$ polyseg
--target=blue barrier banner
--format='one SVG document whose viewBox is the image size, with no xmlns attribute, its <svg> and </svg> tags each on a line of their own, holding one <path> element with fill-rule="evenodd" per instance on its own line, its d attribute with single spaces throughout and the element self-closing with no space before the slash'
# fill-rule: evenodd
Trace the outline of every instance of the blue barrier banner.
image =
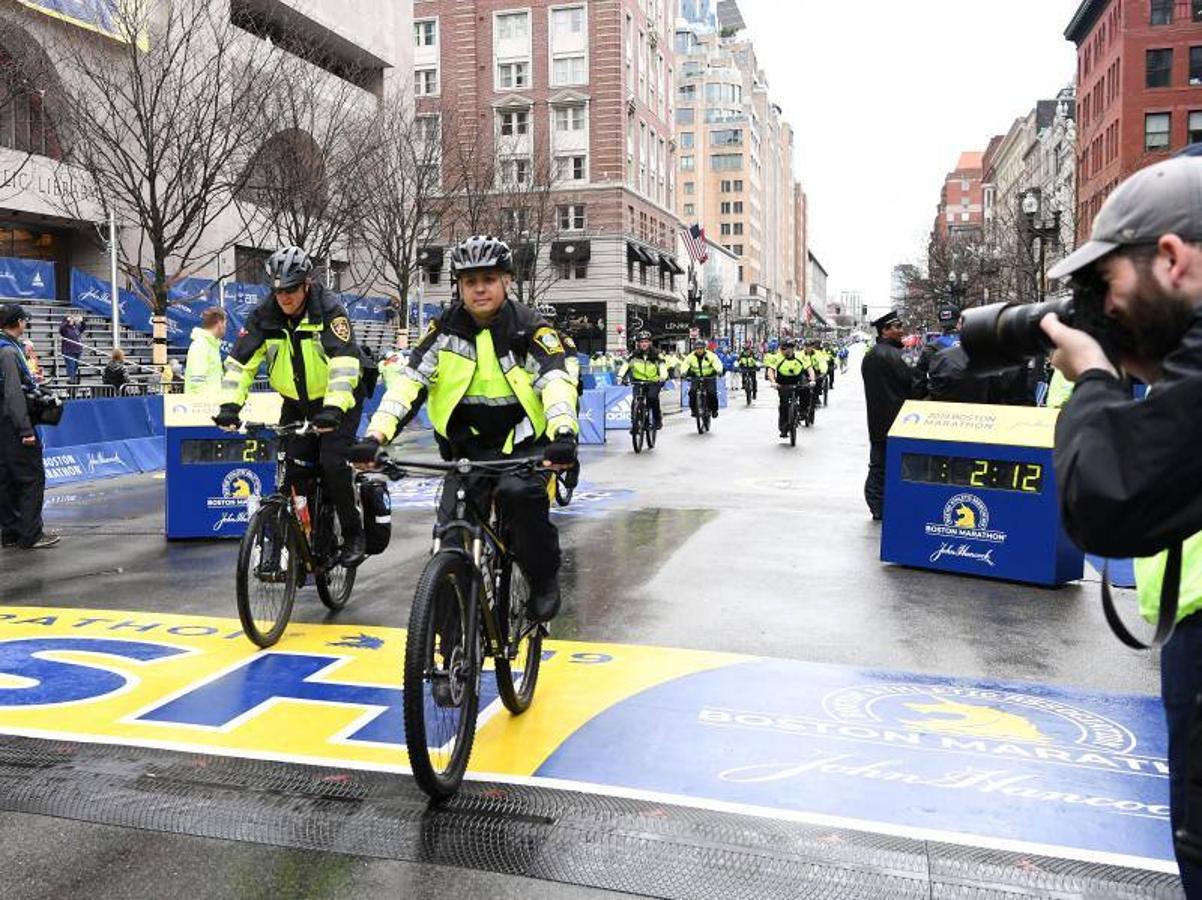
<svg viewBox="0 0 1202 900">
<path fill-rule="evenodd" d="M 606 412 L 605 394 L 603 390 L 586 391 L 581 395 L 579 407 L 580 443 L 590 445 L 604 444 L 606 440 L 605 416 Z"/>
<path fill-rule="evenodd" d="M 138 466 L 134 455 L 123 441 L 75 445 L 47 452 L 44 456 L 44 461 L 48 487 L 96 479 L 138 474 L 142 471 Z"/>
<path fill-rule="evenodd" d="M 719 409 L 725 409 L 728 404 L 728 397 L 726 384 L 724 378 L 718 377 L 717 382 Z M 681 403 L 682 409 L 690 409 L 690 382 L 686 380 L 682 382 L 681 393 Z"/>
<path fill-rule="evenodd" d="M 0 297 L 19 300 L 54 300 L 56 296 L 56 288 L 54 264 L 46 261 L 16 258 L 0 257 Z"/>
<path fill-rule="evenodd" d="M 165 440 L 163 436 L 130 439 L 123 442 L 137 468 L 143 473 L 163 470 L 165 466 Z"/>
<path fill-rule="evenodd" d="M 162 399 L 158 397 L 126 397 L 85 400 L 71 400 L 66 403 L 63 418 L 58 426 L 40 428 L 44 447 L 48 450 L 85 444 L 142 438 L 162 433 Z"/>
<path fill-rule="evenodd" d="M 89 312 L 111 319 L 110 283 L 77 269 L 71 269 L 71 300 L 72 304 Z M 123 325 L 134 330 L 146 333 L 151 331 L 149 307 L 131 291 L 119 289 L 120 318 Z"/>
<path fill-rule="evenodd" d="M 360 321 L 383 322 L 387 320 L 387 311 L 390 306 L 388 298 L 375 296 L 359 297 L 348 295 L 342 295 L 343 304 L 352 320 Z"/>
<path fill-rule="evenodd" d="M 422 305 L 424 309 L 424 315 L 423 322 L 426 323 L 441 316 L 443 310 L 441 305 L 437 303 L 426 303 Z M 419 304 L 415 302 L 410 302 L 408 309 L 409 324 L 412 326 L 418 325 L 419 316 L 418 311 Z"/>
<path fill-rule="evenodd" d="M 605 411 L 605 430 L 629 430 L 631 423 L 631 399 L 632 389 L 628 386 L 618 386 L 603 388 Z"/>
</svg>

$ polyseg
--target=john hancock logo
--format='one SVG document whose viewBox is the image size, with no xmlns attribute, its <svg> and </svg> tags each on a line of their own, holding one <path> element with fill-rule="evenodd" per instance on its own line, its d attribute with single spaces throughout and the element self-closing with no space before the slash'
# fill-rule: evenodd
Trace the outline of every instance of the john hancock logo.
<svg viewBox="0 0 1202 900">
<path fill-rule="evenodd" d="M 933 564 L 947 557 L 976 561 L 992 567 L 996 564 L 993 558 L 994 548 L 980 549 L 964 541 L 973 540 L 1002 545 L 1006 539 L 1006 532 L 989 529 L 990 512 L 983 500 L 973 494 L 962 493 L 954 496 L 945 504 L 942 514 L 942 521 L 938 523 L 928 523 L 925 527 L 926 535 L 941 538 L 940 547 L 931 553 L 930 560 Z"/>
<path fill-rule="evenodd" d="M 218 533 L 228 526 L 244 525 L 249 521 L 250 504 L 262 495 L 262 484 L 260 479 L 252 470 L 240 468 L 229 471 L 222 482 L 222 496 L 208 498 L 207 505 L 209 509 L 222 511 L 220 516 L 213 526 L 213 530 Z"/>
</svg>

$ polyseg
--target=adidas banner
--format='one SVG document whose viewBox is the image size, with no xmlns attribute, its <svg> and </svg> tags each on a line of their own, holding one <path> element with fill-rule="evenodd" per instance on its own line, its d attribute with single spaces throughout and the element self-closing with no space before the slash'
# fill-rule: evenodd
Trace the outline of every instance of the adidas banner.
<svg viewBox="0 0 1202 900">
<path fill-rule="evenodd" d="M 53 262 L 29 259 L 0 257 L 0 298 L 11 300 L 55 300 L 55 274 Z"/>
</svg>

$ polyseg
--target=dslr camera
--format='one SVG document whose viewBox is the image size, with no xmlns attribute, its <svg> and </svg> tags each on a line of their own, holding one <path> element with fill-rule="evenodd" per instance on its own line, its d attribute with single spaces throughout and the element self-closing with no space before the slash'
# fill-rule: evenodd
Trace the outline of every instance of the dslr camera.
<svg viewBox="0 0 1202 900">
<path fill-rule="evenodd" d="M 973 370 L 981 374 L 994 374 L 1026 363 L 1029 359 L 1050 353 L 1055 347 L 1040 326 L 1041 321 L 1048 313 L 1055 313 L 1063 323 L 1092 335 L 1116 365 L 1121 355 L 1135 346 L 1132 337 L 1119 323 L 1105 315 L 1104 306 L 1106 285 L 1090 266 L 1072 278 L 1072 296 L 1036 303 L 1005 302 L 963 310 L 960 341 Z"/>
</svg>

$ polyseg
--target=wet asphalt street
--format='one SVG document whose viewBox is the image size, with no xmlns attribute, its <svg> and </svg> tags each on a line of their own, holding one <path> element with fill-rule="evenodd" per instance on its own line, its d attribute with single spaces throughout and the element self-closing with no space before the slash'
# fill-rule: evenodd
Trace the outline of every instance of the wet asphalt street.
<svg viewBox="0 0 1202 900">
<path fill-rule="evenodd" d="M 775 395 L 763 386 L 755 407 L 745 407 L 739 394 L 702 437 L 685 415 L 670 416 L 657 449 L 635 456 L 625 432 L 611 432 L 608 447 L 585 449 L 581 501 L 557 517 L 564 549 L 564 610 L 552 627 L 555 638 L 710 650 L 960 677 L 1023 680 L 1126 693 L 1153 694 L 1158 690 L 1157 659 L 1124 650 L 1110 637 L 1101 613 L 1095 573 L 1087 567 L 1087 582 L 1053 590 L 883 566 L 878 559 L 879 526 L 871 521 L 861 496 L 868 455 L 862 388 L 854 369 L 839 377 L 827 407 L 792 449 L 775 435 Z M 5 899 L 78 896 L 158 898 L 186 883 L 193 899 L 248 896 L 601 897 L 605 892 L 488 873 L 137 831 L 13 813 L 0 818 L 0 865 Z M 0 605 L 105 609 L 237 617 L 232 593 L 236 542 L 165 542 L 162 478 L 141 477 L 51 491 L 46 520 L 65 535 L 59 548 L 41 553 L 0 550 Z M 404 627 L 415 580 L 429 551 L 431 484 L 413 482 L 400 487 L 391 547 L 362 567 L 350 606 L 333 619 L 308 587 L 297 600 L 295 620 Z M 434 454 L 427 439 L 415 438 L 412 454 Z"/>
</svg>

